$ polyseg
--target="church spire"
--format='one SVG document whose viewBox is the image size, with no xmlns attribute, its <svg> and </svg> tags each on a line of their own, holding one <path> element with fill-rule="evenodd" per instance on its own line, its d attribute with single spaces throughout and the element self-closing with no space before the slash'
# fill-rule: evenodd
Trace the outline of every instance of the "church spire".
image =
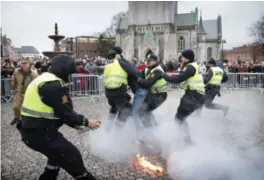
<svg viewBox="0 0 264 180">
<path fill-rule="evenodd" d="M 206 35 L 206 34 L 205 30 L 203 26 L 202 15 L 202 11 L 200 11 L 200 19 L 198 28 L 197 33 L 197 34 L 202 35 Z"/>
</svg>

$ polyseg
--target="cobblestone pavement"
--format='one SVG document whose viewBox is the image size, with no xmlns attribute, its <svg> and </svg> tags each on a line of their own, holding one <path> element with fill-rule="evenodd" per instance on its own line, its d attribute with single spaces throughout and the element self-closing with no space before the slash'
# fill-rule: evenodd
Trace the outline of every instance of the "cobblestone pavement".
<svg viewBox="0 0 264 180">
<path fill-rule="evenodd" d="M 35 179 L 43 170 L 46 163 L 46 158 L 40 154 L 33 151 L 26 147 L 20 140 L 20 136 L 17 130 L 9 124 L 12 117 L 12 104 L 2 104 L 1 113 L 1 132 L 2 138 L 1 145 L 1 177 L 5 180 L 22 180 L 20 179 L 26 180 Z M 231 97 L 233 97 L 230 110 L 230 115 L 226 123 L 222 123 L 223 128 L 219 130 L 224 135 L 220 138 L 224 139 L 231 144 L 236 143 L 237 134 L 232 134 L 232 127 L 239 124 L 239 118 L 243 118 L 243 113 L 252 113 L 250 107 L 252 108 L 254 101 L 258 103 L 258 107 L 255 108 L 254 117 L 259 121 L 254 121 L 254 131 L 247 132 L 247 136 L 239 147 L 244 151 L 256 148 L 264 148 L 263 141 L 264 121 L 260 114 L 264 107 L 263 94 L 261 97 L 260 93 L 250 93 L 242 92 L 238 93 L 224 95 L 218 102 L 229 102 Z M 107 163 L 91 153 L 85 144 L 81 140 L 81 135 L 76 132 L 76 130 L 63 126 L 60 131 L 72 142 L 76 145 L 81 152 L 86 166 L 88 170 L 99 179 L 119 180 L 131 180 L 166 179 L 170 179 L 167 174 L 160 175 L 149 170 L 143 169 L 135 163 L 130 162 L 114 163 Z M 87 105 L 87 101 L 84 99 L 74 100 L 76 111 L 77 111 L 86 115 L 90 118 L 103 118 L 108 110 L 108 106 L 104 101 Z M 168 102 L 158 110 L 157 114 L 161 112 L 168 114 L 173 118 L 175 112 L 177 107 L 180 96 L 180 92 L 174 92 L 169 94 Z M 151 160 L 155 163 L 165 167 L 166 161 L 159 157 L 151 157 Z M 58 179 L 61 180 L 72 179 L 64 170 L 61 170 Z M 252 96 L 252 102 L 248 103 L 248 99 L 245 99 L 249 96 Z M 235 98 L 240 98 L 240 106 Z M 242 109 L 242 105 L 248 107 L 243 107 L 248 111 L 246 112 Z M 209 111 L 205 110 L 202 115 Z M 169 104 L 173 102 L 173 106 Z M 219 116 L 216 112 L 216 117 Z M 195 124 L 191 122 L 190 125 Z"/>
</svg>

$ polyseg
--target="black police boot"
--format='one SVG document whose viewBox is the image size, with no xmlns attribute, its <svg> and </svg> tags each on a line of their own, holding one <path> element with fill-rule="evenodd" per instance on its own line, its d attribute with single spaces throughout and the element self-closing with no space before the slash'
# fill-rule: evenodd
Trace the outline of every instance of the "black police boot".
<svg viewBox="0 0 264 180">
<path fill-rule="evenodd" d="M 82 175 L 74 178 L 74 179 L 79 180 L 97 180 L 91 173 L 87 172 L 86 171 L 85 175 Z"/>
<path fill-rule="evenodd" d="M 14 118 L 11 122 L 10 124 L 13 126 L 14 125 L 18 122 L 19 118 Z"/>
<path fill-rule="evenodd" d="M 39 180 L 56 180 L 60 170 L 60 168 L 56 169 L 51 169 L 53 170 L 45 168 L 45 171 L 42 173 L 38 179 Z"/>
</svg>

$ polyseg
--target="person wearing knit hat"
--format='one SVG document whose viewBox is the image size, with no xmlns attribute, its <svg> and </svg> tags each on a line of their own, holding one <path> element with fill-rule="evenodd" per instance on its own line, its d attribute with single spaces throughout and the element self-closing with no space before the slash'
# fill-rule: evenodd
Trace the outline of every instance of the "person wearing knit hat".
<svg viewBox="0 0 264 180">
<path fill-rule="evenodd" d="M 192 62 L 194 61 L 194 56 L 195 58 L 194 52 L 191 50 L 186 50 L 182 52 L 181 56 L 185 58 L 186 59 L 187 59 Z"/>
<path fill-rule="evenodd" d="M 122 56 L 122 49 L 119 47 L 114 47 L 109 51 L 108 58 L 111 63 L 106 65 L 104 69 L 104 80 L 105 94 L 108 100 L 109 106 L 110 104 L 109 120 L 113 120 L 108 123 L 108 127 L 112 126 L 113 121 L 117 115 L 117 122 L 114 124 L 122 128 L 131 112 L 132 110 L 132 104 L 130 103 L 131 97 L 127 92 L 128 86 L 129 86 L 134 94 L 138 88 L 137 80 L 140 76 L 140 72 L 136 69 L 133 66 L 129 61 L 125 60 Z"/>
<path fill-rule="evenodd" d="M 206 88 L 205 95 L 205 100 L 204 104 L 206 108 L 214 110 L 221 110 L 224 114 L 224 116 L 226 116 L 228 112 L 229 107 L 228 106 L 224 106 L 220 104 L 212 103 L 214 99 L 218 94 L 219 98 L 221 96 L 220 92 L 221 84 L 227 81 L 228 79 L 228 77 L 225 71 L 222 69 L 216 66 L 216 62 L 212 57 L 208 62 L 208 66 L 209 68 L 207 73 L 204 78 L 204 82 L 206 85 L 205 90 Z M 198 115 L 200 115 L 202 108 L 201 108 L 197 111 Z"/>
<path fill-rule="evenodd" d="M 192 143 L 188 128 L 188 123 L 187 125 L 186 119 L 187 117 L 203 105 L 204 101 L 205 88 L 204 85 L 203 78 L 202 74 L 199 73 L 198 66 L 197 62 L 194 61 L 195 55 L 193 51 L 189 49 L 184 51 L 181 53 L 182 68 L 179 74 L 180 75 L 174 75 L 170 76 L 166 74 L 163 75 L 164 79 L 169 82 L 172 83 L 181 83 L 182 86 L 185 91 L 185 93 L 182 98 L 181 97 L 179 108 L 178 106 L 177 112 L 175 116 L 175 121 L 181 125 L 184 129 L 186 134 L 185 138 L 185 142 L 190 143 Z"/>
<path fill-rule="evenodd" d="M 134 121 L 136 125 L 137 130 L 141 130 L 141 123 L 146 129 L 146 127 L 150 127 L 156 124 L 156 122 L 152 112 L 162 104 L 164 103 L 167 98 L 167 92 L 168 88 L 167 83 L 162 77 L 162 75 L 164 72 L 162 68 L 159 64 L 158 58 L 156 55 L 152 54 L 147 57 L 147 69 L 146 67 L 142 73 L 142 78 L 139 78 L 137 82 L 139 83 L 140 88 L 136 93 L 134 97 L 133 106 L 132 112 Z"/>
</svg>

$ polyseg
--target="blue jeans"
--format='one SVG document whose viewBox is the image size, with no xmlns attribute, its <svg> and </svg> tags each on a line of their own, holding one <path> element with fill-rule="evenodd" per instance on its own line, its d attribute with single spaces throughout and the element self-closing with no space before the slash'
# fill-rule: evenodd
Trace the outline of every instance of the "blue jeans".
<svg viewBox="0 0 264 180">
<path fill-rule="evenodd" d="M 135 93 L 134 98 L 132 109 L 132 114 L 137 131 L 139 128 L 140 130 L 141 125 L 140 126 L 140 122 L 141 124 L 139 115 L 141 109 L 142 109 L 144 101 L 149 93 L 149 90 L 145 89 L 140 89 Z"/>
</svg>

